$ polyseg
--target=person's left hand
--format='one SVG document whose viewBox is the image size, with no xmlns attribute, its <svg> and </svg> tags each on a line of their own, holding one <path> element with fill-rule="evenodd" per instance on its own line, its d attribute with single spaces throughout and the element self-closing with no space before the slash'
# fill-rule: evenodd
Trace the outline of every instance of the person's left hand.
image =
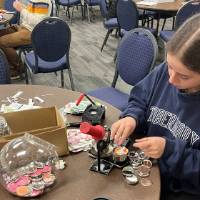
<svg viewBox="0 0 200 200">
<path fill-rule="evenodd" d="M 21 12 L 23 8 L 23 4 L 17 0 L 15 0 L 13 3 L 13 7 L 17 10 L 15 11 Z"/>
<path fill-rule="evenodd" d="M 166 139 L 162 137 L 147 137 L 140 139 L 136 139 L 134 144 L 132 145 L 137 148 L 138 148 L 143 151 L 146 156 L 157 159 L 161 157 L 164 151 L 166 143 Z"/>
</svg>

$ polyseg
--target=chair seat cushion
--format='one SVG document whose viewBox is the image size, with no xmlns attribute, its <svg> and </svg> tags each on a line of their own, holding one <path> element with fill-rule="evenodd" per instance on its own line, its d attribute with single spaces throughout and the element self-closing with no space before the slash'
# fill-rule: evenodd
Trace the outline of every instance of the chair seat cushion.
<svg viewBox="0 0 200 200">
<path fill-rule="evenodd" d="M 66 64 L 66 56 L 62 57 L 62 58 L 55 62 L 48 62 L 43 60 L 39 58 L 38 59 L 38 69 L 36 68 L 35 63 L 35 57 L 34 52 L 29 52 L 31 53 L 27 53 L 25 57 L 25 61 L 28 67 L 31 68 L 32 72 L 35 73 L 46 73 L 53 72 L 61 70 L 68 68 L 68 66 Z"/>
<path fill-rule="evenodd" d="M 90 6 L 95 6 L 99 5 L 100 0 L 85 0 L 86 4 L 88 4 Z"/>
<path fill-rule="evenodd" d="M 100 99 L 108 103 L 122 111 L 125 109 L 128 103 L 129 95 L 118 90 L 114 88 L 110 87 L 106 87 L 104 88 L 100 88 L 96 90 L 89 92 L 88 95 L 90 95 Z"/>
<path fill-rule="evenodd" d="M 68 6 L 77 5 L 81 4 L 81 0 L 59 0 L 59 4 L 64 6 Z"/>
<path fill-rule="evenodd" d="M 104 26 L 108 29 L 114 28 L 118 28 L 118 23 L 117 18 L 111 18 L 109 19 L 104 22 Z"/>
<path fill-rule="evenodd" d="M 155 36 L 157 35 L 156 29 L 143 27 L 144 28 L 148 30 Z M 121 29 L 120 33 L 121 35 L 119 36 L 123 37 L 126 33 L 130 32 L 123 29 Z"/>
<path fill-rule="evenodd" d="M 160 38 L 166 42 L 170 40 L 173 35 L 175 31 L 167 30 L 163 30 L 165 31 L 160 31 Z"/>
</svg>

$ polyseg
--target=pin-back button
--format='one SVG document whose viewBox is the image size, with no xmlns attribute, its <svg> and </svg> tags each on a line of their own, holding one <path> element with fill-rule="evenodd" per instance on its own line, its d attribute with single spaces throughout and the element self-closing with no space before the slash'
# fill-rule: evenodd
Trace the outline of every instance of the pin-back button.
<svg viewBox="0 0 200 200">
<path fill-rule="evenodd" d="M 138 167 L 137 172 L 140 177 L 146 177 L 150 175 L 150 169 L 143 165 L 142 165 Z"/>
<path fill-rule="evenodd" d="M 138 183 L 138 177 L 137 176 L 133 174 L 134 175 L 126 177 L 126 182 L 129 184 L 133 185 Z"/>
<path fill-rule="evenodd" d="M 134 159 L 138 159 L 139 157 L 138 152 L 134 151 L 130 151 L 128 154 L 129 159 L 133 160 Z"/>
<path fill-rule="evenodd" d="M 36 178 L 41 176 L 42 174 L 42 173 L 41 169 L 37 169 L 39 170 L 35 170 L 37 171 L 32 174 L 30 174 L 31 179 L 32 178 Z"/>
<path fill-rule="evenodd" d="M 117 162 L 123 162 L 127 159 L 128 151 L 129 151 L 126 147 L 122 146 L 117 146 L 119 147 L 114 148 L 113 153 L 113 160 Z"/>
<path fill-rule="evenodd" d="M 30 187 L 26 186 L 20 186 L 16 188 L 16 194 L 19 196 L 24 196 L 22 197 L 29 195 L 32 191 Z"/>
<path fill-rule="evenodd" d="M 149 159 L 148 155 L 147 157 L 143 151 L 141 151 L 137 154 L 139 155 L 139 159 L 142 160 L 148 160 Z"/>
<path fill-rule="evenodd" d="M 36 161 L 35 160 L 34 164 L 36 168 L 40 169 L 44 168 L 44 163 Z"/>
<path fill-rule="evenodd" d="M 45 186 L 49 186 L 53 184 L 56 178 L 55 175 L 54 175 L 50 173 L 46 173 L 44 174 L 43 175 L 43 180 L 45 184 Z"/>
<path fill-rule="evenodd" d="M 6 187 L 8 191 L 12 192 L 10 193 L 15 193 L 16 191 L 17 186 L 18 187 L 16 183 L 12 182 L 8 183 Z"/>
<path fill-rule="evenodd" d="M 143 165 L 149 168 L 149 170 L 152 166 L 152 162 L 149 160 L 143 160 Z"/>
<path fill-rule="evenodd" d="M 51 172 L 52 171 L 52 167 L 50 165 L 46 165 L 42 168 L 44 169 L 40 169 L 42 170 L 42 173 Z"/>
<path fill-rule="evenodd" d="M 31 180 L 35 182 L 41 181 L 43 177 L 42 178 L 42 174 L 41 174 L 37 176 L 31 176 Z"/>
<path fill-rule="evenodd" d="M 140 159 L 136 158 L 137 159 L 130 160 L 130 163 L 134 169 L 137 169 L 142 163 L 142 161 Z"/>
<path fill-rule="evenodd" d="M 30 178 L 26 176 L 23 176 L 19 178 L 16 182 L 17 186 L 21 186 L 28 185 L 30 182 Z"/>
<path fill-rule="evenodd" d="M 134 170 L 132 166 L 129 165 L 129 166 L 124 167 L 122 170 L 122 174 L 127 177 L 129 177 L 133 175 L 134 174 Z"/>
<path fill-rule="evenodd" d="M 31 183 L 31 187 L 35 190 L 43 190 L 45 187 L 45 183 L 42 181 L 38 181 L 40 182 L 33 182 Z"/>
<path fill-rule="evenodd" d="M 31 194 L 28 196 L 33 197 L 34 197 L 39 195 L 43 193 L 45 191 L 41 190 L 32 190 Z"/>
</svg>

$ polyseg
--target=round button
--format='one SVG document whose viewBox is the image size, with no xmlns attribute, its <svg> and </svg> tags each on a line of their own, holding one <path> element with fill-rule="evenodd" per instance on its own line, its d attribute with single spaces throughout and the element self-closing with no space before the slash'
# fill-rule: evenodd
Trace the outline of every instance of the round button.
<svg viewBox="0 0 200 200">
<path fill-rule="evenodd" d="M 149 160 L 143 160 L 143 165 L 150 169 L 152 166 L 152 162 Z"/>
<path fill-rule="evenodd" d="M 129 184 L 133 185 L 138 183 L 138 177 L 137 176 L 133 174 L 132 176 L 127 176 L 126 178 L 126 182 Z"/>
<path fill-rule="evenodd" d="M 134 171 L 133 167 L 129 165 L 129 166 L 124 167 L 122 170 L 122 174 L 127 177 L 131 177 L 134 173 Z"/>
<path fill-rule="evenodd" d="M 147 167 L 143 165 L 142 165 L 138 167 L 137 172 L 140 177 L 146 177 L 150 175 L 150 169 Z"/>
</svg>

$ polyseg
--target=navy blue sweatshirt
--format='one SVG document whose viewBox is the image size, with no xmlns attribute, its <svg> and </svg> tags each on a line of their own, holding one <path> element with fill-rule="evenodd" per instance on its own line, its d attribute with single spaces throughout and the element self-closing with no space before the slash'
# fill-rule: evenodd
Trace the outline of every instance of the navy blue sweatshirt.
<svg viewBox="0 0 200 200">
<path fill-rule="evenodd" d="M 136 119 L 139 127 L 149 136 L 160 136 L 166 138 L 166 144 L 164 152 L 162 156 L 158 161 L 160 169 L 162 182 L 164 188 L 174 191 L 182 191 L 193 194 L 200 194 L 200 93 L 190 94 L 182 92 L 168 82 L 169 78 L 167 64 L 164 63 L 157 67 L 146 77 L 133 88 L 130 95 L 128 106 L 122 114 L 121 117 L 131 116 Z"/>
</svg>

